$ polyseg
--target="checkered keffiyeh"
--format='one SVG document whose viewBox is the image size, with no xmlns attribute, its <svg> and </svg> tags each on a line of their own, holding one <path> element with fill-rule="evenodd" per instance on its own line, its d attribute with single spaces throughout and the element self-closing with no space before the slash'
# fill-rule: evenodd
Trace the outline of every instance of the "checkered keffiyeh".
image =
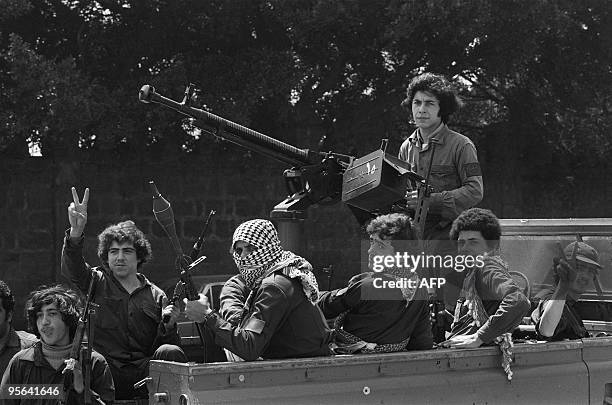
<svg viewBox="0 0 612 405">
<path fill-rule="evenodd" d="M 271 222 L 263 219 L 255 219 L 243 223 L 237 227 L 233 235 L 232 247 L 240 240 L 256 247 L 257 250 L 242 258 L 234 252 L 233 258 L 241 275 L 250 289 L 256 288 L 266 276 L 277 270 L 283 269 L 283 274 L 291 278 L 300 278 L 305 294 L 313 304 L 318 298 L 318 285 L 309 262 L 292 252 L 283 250 L 276 230 Z"/>
</svg>

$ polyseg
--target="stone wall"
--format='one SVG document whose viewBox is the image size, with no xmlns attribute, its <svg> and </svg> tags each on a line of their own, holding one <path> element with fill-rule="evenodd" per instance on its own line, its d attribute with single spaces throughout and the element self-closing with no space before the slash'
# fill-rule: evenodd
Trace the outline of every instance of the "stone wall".
<svg viewBox="0 0 612 405">
<path fill-rule="evenodd" d="M 155 259 L 144 268 L 145 275 L 165 289 L 171 288 L 177 277 L 173 267 L 174 256 L 168 239 L 152 214 L 151 195 L 147 182 L 154 179 L 160 191 L 172 204 L 176 219 L 177 230 L 184 250 L 188 253 L 210 209 L 218 211 L 209 229 L 210 234 L 202 253 L 209 257 L 199 271 L 202 275 L 235 273 L 235 267 L 228 253 L 233 229 L 244 220 L 255 218 L 268 218 L 272 208 L 287 195 L 282 174 L 286 166 L 234 146 L 214 146 L 205 152 L 184 155 L 180 160 L 165 157 L 164 153 L 114 156 L 84 155 L 72 160 L 65 159 L 56 161 L 46 158 L 0 159 L 0 258 L 0 276 L 13 290 L 17 299 L 15 325 L 24 328 L 23 307 L 28 292 L 39 285 L 64 281 L 59 273 L 62 239 L 68 224 L 66 209 L 71 200 L 70 186 L 76 186 L 81 197 L 85 187 L 90 187 L 89 219 L 86 231 L 85 260 L 97 266 L 96 236 L 106 225 L 130 218 L 150 237 Z M 491 208 L 501 217 L 612 217 L 612 186 L 609 167 L 585 167 L 567 177 L 553 170 L 533 175 L 520 170 L 521 161 L 512 168 L 507 160 L 495 158 L 484 144 L 479 146 L 485 175 L 485 198 L 481 206 Z M 327 206 L 315 206 L 308 209 L 308 219 L 304 222 L 305 256 L 312 262 L 322 289 L 341 287 L 360 267 L 359 244 L 362 234 L 350 211 L 340 203 Z M 331 279 L 322 269 L 331 265 L 333 270 Z"/>
</svg>

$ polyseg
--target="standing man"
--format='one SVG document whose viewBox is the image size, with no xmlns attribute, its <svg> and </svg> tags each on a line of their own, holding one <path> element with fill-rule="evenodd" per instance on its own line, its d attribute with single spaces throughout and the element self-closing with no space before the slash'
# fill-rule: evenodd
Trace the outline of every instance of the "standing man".
<svg viewBox="0 0 612 405">
<path fill-rule="evenodd" d="M 431 194 L 429 211 L 422 231 L 428 253 L 444 255 L 454 253 L 454 247 L 448 242 L 450 228 L 453 221 L 461 212 L 478 204 L 483 199 L 483 179 L 474 144 L 469 138 L 452 130 L 447 126 L 450 116 L 461 107 L 462 103 L 449 81 L 441 75 L 426 73 L 414 78 L 408 86 L 407 97 L 401 104 L 411 115 L 412 120 L 417 128 L 401 145 L 398 157 L 409 163 L 413 171 L 425 178 L 431 164 L 430 184 L 437 192 Z M 460 273 L 451 272 L 437 275 L 446 277 L 447 281 L 444 288 L 444 298 L 447 308 L 452 309 L 459 293 L 462 278 Z M 406 196 L 408 210 L 414 210 L 417 205 L 417 190 L 409 190 Z"/>
<path fill-rule="evenodd" d="M 574 307 L 582 294 L 586 292 L 592 281 L 598 279 L 600 268 L 598 251 L 583 241 L 577 241 L 569 244 L 564 250 L 564 257 L 554 264 L 555 283 L 553 288 L 548 288 L 541 291 L 537 296 L 541 300 L 531 315 L 539 338 L 546 340 L 577 339 L 588 337 L 588 333 L 579 314 Z"/>
<path fill-rule="evenodd" d="M 93 268 L 86 263 L 82 255 L 84 237 L 83 233 L 87 222 L 87 207 L 90 189 L 86 189 L 81 203 L 74 187 L 72 189 L 73 201 L 68 208 L 68 215 L 71 228 L 66 233 L 62 253 L 62 273 L 85 294 L 92 276 L 98 278 L 94 302 L 100 305 L 96 319 L 94 346 L 108 361 L 116 384 L 116 396 L 118 400 L 148 398 L 145 387 L 136 391 L 133 385 L 147 376 L 150 358 L 183 362 L 188 361 L 179 346 L 176 321 L 180 311 L 175 305 L 166 306 L 167 298 L 164 292 L 138 271 L 151 257 L 151 246 L 141 230 L 131 221 L 125 221 L 108 227 L 98 235 L 98 256 L 103 266 Z M 162 321 L 164 315 L 170 316 L 167 324 Z"/>
<path fill-rule="evenodd" d="M 12 320 L 15 302 L 14 297 L 9 287 L 4 281 L 0 280 L 0 373 L 3 373 L 14 354 L 21 350 L 32 346 L 37 340 L 36 336 L 24 331 L 16 331 L 12 325 Z"/>
<path fill-rule="evenodd" d="M 10 361 L 3 375 L 0 391 L 6 395 L 8 385 L 38 384 L 36 385 L 63 384 L 65 378 L 72 378 L 72 382 L 67 385 L 65 403 L 69 405 L 76 404 L 83 404 L 85 391 L 83 374 L 80 363 L 76 364 L 70 377 L 66 373 L 66 364 L 70 358 L 72 342 L 77 328 L 80 310 L 78 297 L 75 292 L 60 285 L 49 287 L 43 287 L 32 292 L 26 304 L 26 311 L 29 327 L 41 340 L 32 346 L 17 353 Z M 97 404 L 112 403 L 114 396 L 113 379 L 106 360 L 96 351 L 91 352 L 91 372 L 90 389 L 92 402 Z M 58 404 L 57 397 L 53 399 L 28 399 L 2 400 L 10 404 L 30 403 L 35 404 Z M 63 389 L 59 394 L 64 395 Z"/>
<path fill-rule="evenodd" d="M 304 258 L 282 249 L 276 229 L 270 221 L 258 219 L 241 223 L 235 230 L 230 251 L 241 275 L 241 279 L 237 285 L 235 300 L 241 300 L 239 291 L 249 291 L 238 320 L 233 324 L 222 318 L 218 313 L 211 310 L 205 296 L 197 301 L 186 301 L 185 314 L 190 320 L 203 323 L 214 336 L 215 343 L 247 361 L 255 360 L 259 358 L 268 359 L 323 356 L 331 354 L 329 346 L 331 333 L 321 312 L 316 305 L 318 297 L 318 286 L 310 264 Z M 229 308 L 229 314 L 237 312 Z"/>
</svg>

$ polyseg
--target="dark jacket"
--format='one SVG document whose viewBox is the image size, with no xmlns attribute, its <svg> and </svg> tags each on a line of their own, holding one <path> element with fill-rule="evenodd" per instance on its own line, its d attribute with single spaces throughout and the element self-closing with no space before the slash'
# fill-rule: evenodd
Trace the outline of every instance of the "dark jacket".
<svg viewBox="0 0 612 405">
<path fill-rule="evenodd" d="M 535 325 L 538 339 L 543 340 L 550 340 L 550 341 L 566 339 L 581 339 L 589 336 L 581 317 L 574 307 L 577 302 L 567 297 L 561 317 L 552 337 L 547 337 L 540 334 L 539 330 L 540 320 L 543 313 L 545 303 L 550 300 L 554 292 L 554 288 L 548 288 L 539 292 L 537 296 L 540 300 L 535 310 L 532 312 L 531 317 Z"/>
<path fill-rule="evenodd" d="M 509 273 L 504 262 L 496 255 L 485 260 L 485 266 L 471 269 L 468 271 L 475 271 L 475 284 L 477 293 L 481 300 L 488 316 L 488 320 L 481 326 L 472 325 L 473 319 L 465 305 L 461 306 L 460 319 L 453 326 L 450 336 L 463 335 L 477 333 L 479 337 L 485 344 L 490 343 L 497 337 L 507 332 L 512 332 L 515 327 L 519 325 L 522 319 L 528 312 L 530 308 L 530 303 Z"/>
<path fill-rule="evenodd" d="M 21 331 L 17 331 L 11 326 L 9 330 L 9 336 L 6 345 L 0 349 L 0 373 L 3 373 L 12 357 L 18 352 L 33 345 L 38 340 L 36 336 L 27 332 Z"/>
<path fill-rule="evenodd" d="M 219 313 L 221 317 L 236 327 L 240 322 L 244 308 L 245 303 L 250 291 L 239 273 L 226 281 L 220 293 L 220 306 Z"/>
<path fill-rule="evenodd" d="M 216 344 L 227 349 L 246 360 L 255 360 L 260 357 L 266 359 L 322 356 L 330 354 L 329 344 L 331 339 L 331 333 L 319 308 L 307 299 L 299 279 L 286 277 L 280 269 L 264 278 L 259 288 L 252 291 L 247 300 L 240 324 L 236 327 L 215 313 L 205 320 L 205 324 L 214 334 Z"/>
<path fill-rule="evenodd" d="M 408 303 L 398 288 L 380 288 L 382 280 L 389 281 L 395 281 L 393 277 L 383 273 L 363 273 L 352 277 L 346 288 L 322 293 L 318 304 L 327 318 L 334 318 L 348 310 L 342 329 L 369 343 L 386 344 L 395 344 L 410 338 L 407 350 L 431 349 L 433 344 L 427 291 L 423 288 L 418 288 L 412 300 Z"/>
<path fill-rule="evenodd" d="M 61 266 L 62 273 L 85 294 L 93 274 L 99 279 L 97 284 L 94 302 L 100 305 L 96 313 L 94 347 L 105 357 L 111 366 L 119 368 L 126 365 L 145 367 L 150 358 L 158 347 L 165 343 L 179 345 L 179 339 L 176 327 L 166 330 L 161 318 L 161 312 L 167 301 L 165 293 L 139 272 L 138 277 L 142 281 L 142 286 L 130 294 L 123 287 L 110 270 L 101 267 L 91 268 L 82 258 L 83 238 L 77 244 L 73 244 L 67 232 L 64 241 Z"/>
<path fill-rule="evenodd" d="M 63 388 L 64 378 L 62 372 L 65 367 L 64 364 L 56 371 L 43 356 L 42 343 L 38 342 L 33 346 L 18 352 L 11 360 L 2 378 L 1 389 L 4 393 L 6 384 L 60 384 Z M 92 402 L 98 404 L 111 403 L 114 399 L 114 385 L 109 367 L 103 356 L 92 350 L 92 371 L 91 382 Z M 58 404 L 58 399 L 40 399 L 3 400 L 2 403 L 16 405 L 20 404 L 43 405 Z M 79 394 L 71 388 L 67 393 L 67 405 L 84 404 L 84 392 Z"/>
</svg>

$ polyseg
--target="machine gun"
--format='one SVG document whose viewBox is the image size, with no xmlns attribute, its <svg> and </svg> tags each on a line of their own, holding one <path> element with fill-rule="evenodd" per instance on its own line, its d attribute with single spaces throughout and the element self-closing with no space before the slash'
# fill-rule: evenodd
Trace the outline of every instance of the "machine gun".
<svg viewBox="0 0 612 405">
<path fill-rule="evenodd" d="M 412 171 L 408 164 L 388 154 L 383 148 L 359 159 L 347 155 L 330 152 L 320 152 L 298 148 L 198 108 L 191 106 L 194 94 L 193 85 L 187 87 L 182 101 L 178 102 L 161 95 L 151 85 L 143 85 L 139 93 L 139 101 L 146 103 L 159 103 L 191 118 L 193 124 L 204 132 L 280 161 L 292 167 L 283 172 L 289 196 L 274 207 L 269 217 L 278 221 L 279 236 L 285 248 L 298 252 L 302 250 L 301 235 L 303 234 L 302 223 L 306 216 L 306 210 L 310 205 L 318 203 L 332 203 L 341 200 L 350 206 L 373 215 L 388 212 L 394 203 L 401 202 L 404 197 L 409 181 L 425 186 L 425 179 Z"/>
<path fill-rule="evenodd" d="M 84 395 L 84 402 L 88 405 L 92 403 L 90 386 L 91 382 L 92 367 L 91 358 L 94 331 L 93 322 L 95 315 L 95 309 L 98 305 L 93 302 L 95 295 L 97 279 L 93 273 L 89 286 L 84 309 L 79 319 L 71 347 L 70 356 L 64 371 L 64 400 L 67 400 L 67 393 L 69 389 L 74 383 L 74 370 L 78 361 L 81 361 L 81 367 L 83 375 Z M 81 346 L 87 329 L 87 345 L 85 348 Z"/>
<path fill-rule="evenodd" d="M 342 182 L 342 174 L 353 158 L 349 156 L 330 152 L 320 152 L 298 148 L 203 110 L 191 106 L 194 94 L 193 85 L 187 86 L 183 100 L 178 102 L 158 94 L 152 86 L 145 85 L 140 89 L 139 100 L 145 103 L 159 103 L 193 119 L 193 125 L 199 128 L 204 132 L 285 163 L 291 165 L 291 169 L 285 171 L 284 175 L 289 193 L 289 197 L 280 204 L 275 207 L 275 211 L 304 211 L 309 205 L 325 201 L 333 202 L 339 199 Z"/>
</svg>

